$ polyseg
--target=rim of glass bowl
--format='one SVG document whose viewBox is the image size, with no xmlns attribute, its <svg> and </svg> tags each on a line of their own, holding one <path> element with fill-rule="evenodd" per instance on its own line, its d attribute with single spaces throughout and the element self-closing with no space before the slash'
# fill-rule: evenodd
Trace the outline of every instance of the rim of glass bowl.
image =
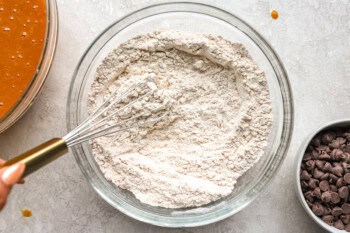
<svg viewBox="0 0 350 233">
<path fill-rule="evenodd" d="M 209 224 L 226 218 L 240 211 L 253 201 L 264 188 L 270 183 L 271 179 L 283 161 L 289 146 L 293 127 L 293 110 L 292 95 L 288 78 L 284 67 L 276 53 L 266 40 L 244 21 L 228 12 L 216 7 L 200 3 L 186 2 L 172 2 L 152 5 L 133 12 L 120 19 L 105 29 L 91 44 L 82 57 L 74 73 L 70 88 L 67 105 L 67 126 L 69 131 L 75 127 L 79 121 L 78 114 L 79 98 L 84 77 L 77 80 L 78 73 L 83 73 L 82 77 L 88 69 L 80 71 L 81 66 L 86 64 L 85 59 L 94 58 L 101 48 L 95 45 L 101 40 L 105 44 L 116 34 L 130 25 L 144 18 L 164 13 L 179 12 L 190 12 L 204 14 L 224 21 L 237 28 L 254 42 L 265 55 L 274 71 L 277 78 L 281 93 L 283 105 L 283 124 L 281 136 L 281 141 L 274 155 L 267 160 L 267 165 L 262 172 L 263 176 L 253 184 L 251 189 L 240 195 L 246 197 L 237 206 L 229 205 L 224 205 L 216 211 L 193 217 L 189 216 L 176 216 L 166 217 L 140 210 L 128 204 L 121 200 L 117 203 L 99 188 L 100 186 L 97 176 L 93 171 L 85 156 L 81 145 L 72 147 L 73 154 L 82 172 L 96 192 L 107 202 L 114 207 L 125 214 L 133 218 L 150 224 L 167 227 L 191 227 Z M 118 26 L 117 31 L 111 36 L 104 36 L 108 31 Z"/>
<path fill-rule="evenodd" d="M 44 46 L 42 54 L 37 68 L 37 72 L 35 73 L 31 82 L 22 96 L 12 108 L 5 116 L 0 123 L 0 133 L 6 130 L 22 117 L 25 113 L 31 106 L 40 92 L 44 85 L 47 79 L 54 57 L 56 51 L 58 34 L 58 12 L 56 0 L 46 0 L 47 8 L 47 27 Z"/>
</svg>

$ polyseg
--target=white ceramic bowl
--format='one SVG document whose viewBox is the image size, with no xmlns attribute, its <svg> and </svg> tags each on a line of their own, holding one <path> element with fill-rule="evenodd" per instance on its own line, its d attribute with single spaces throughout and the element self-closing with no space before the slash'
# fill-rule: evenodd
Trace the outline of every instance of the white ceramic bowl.
<svg viewBox="0 0 350 233">
<path fill-rule="evenodd" d="M 342 120 L 337 120 L 329 123 L 320 127 L 308 136 L 301 147 L 300 148 L 297 154 L 298 156 L 296 161 L 295 162 L 295 173 L 294 175 L 296 180 L 295 185 L 296 183 L 296 190 L 298 198 L 301 204 L 309 216 L 319 225 L 326 230 L 330 232 L 337 233 L 344 233 L 348 232 L 344 230 L 339 230 L 336 228 L 327 224 L 320 218 L 314 214 L 307 204 L 302 191 L 301 189 L 300 176 L 301 162 L 307 147 L 311 141 L 318 133 L 327 129 L 332 129 L 330 128 L 349 126 L 350 128 L 350 119 L 340 119 Z"/>
</svg>

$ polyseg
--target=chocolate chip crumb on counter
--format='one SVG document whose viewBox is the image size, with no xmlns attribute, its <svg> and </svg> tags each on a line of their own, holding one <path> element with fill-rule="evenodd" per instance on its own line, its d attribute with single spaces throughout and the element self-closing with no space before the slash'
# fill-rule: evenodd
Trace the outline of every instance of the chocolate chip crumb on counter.
<svg viewBox="0 0 350 233">
<path fill-rule="evenodd" d="M 301 165 L 300 178 L 302 191 L 305 199 L 312 212 L 326 223 L 338 229 L 350 232 L 350 199 L 349 195 L 350 187 L 350 128 L 337 128 L 321 132 L 313 138 L 306 150 Z"/>
</svg>

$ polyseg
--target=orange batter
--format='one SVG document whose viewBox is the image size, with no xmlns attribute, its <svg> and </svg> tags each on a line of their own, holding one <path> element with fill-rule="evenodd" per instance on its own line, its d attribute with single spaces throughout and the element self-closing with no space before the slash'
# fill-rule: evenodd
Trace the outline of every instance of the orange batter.
<svg viewBox="0 0 350 233">
<path fill-rule="evenodd" d="M 46 0 L 0 0 L 0 121 L 14 106 L 29 86 L 37 69 L 43 50 L 46 32 Z"/>
<path fill-rule="evenodd" d="M 279 16 L 278 11 L 274 10 L 271 12 L 271 17 L 276 20 L 276 18 L 277 20 Z"/>
<path fill-rule="evenodd" d="M 32 215 L 32 211 L 28 209 L 23 209 L 22 212 L 22 216 L 25 217 L 31 217 Z"/>
</svg>

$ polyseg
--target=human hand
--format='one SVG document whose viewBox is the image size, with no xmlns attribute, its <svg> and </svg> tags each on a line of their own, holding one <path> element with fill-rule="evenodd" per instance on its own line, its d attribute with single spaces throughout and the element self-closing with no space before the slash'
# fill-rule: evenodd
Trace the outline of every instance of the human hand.
<svg viewBox="0 0 350 233">
<path fill-rule="evenodd" d="M 13 185 L 19 182 L 21 182 L 21 178 L 25 169 L 25 165 L 21 163 L 19 163 L 12 165 L 8 167 L 1 168 L 1 167 L 5 162 L 4 160 L 0 159 L 0 210 L 4 207 L 5 203 Z"/>
</svg>

